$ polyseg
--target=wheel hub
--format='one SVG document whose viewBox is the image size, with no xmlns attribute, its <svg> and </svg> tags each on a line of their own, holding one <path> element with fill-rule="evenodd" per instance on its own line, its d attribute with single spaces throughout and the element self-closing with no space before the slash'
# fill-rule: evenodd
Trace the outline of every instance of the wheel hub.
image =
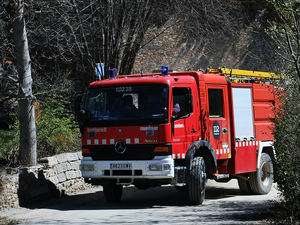
<svg viewBox="0 0 300 225">
<path fill-rule="evenodd" d="M 265 162 L 262 166 L 261 173 L 261 180 L 263 185 L 266 186 L 269 184 L 270 180 L 270 173 L 271 175 L 270 166 L 266 163 Z"/>
</svg>

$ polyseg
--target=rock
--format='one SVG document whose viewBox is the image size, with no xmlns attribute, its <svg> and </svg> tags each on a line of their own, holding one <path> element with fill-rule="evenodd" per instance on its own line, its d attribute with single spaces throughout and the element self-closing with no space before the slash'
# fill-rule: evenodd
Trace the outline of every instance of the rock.
<svg viewBox="0 0 300 225">
<path fill-rule="evenodd" d="M 54 166 L 54 170 L 55 174 L 59 174 L 63 172 L 63 168 L 62 168 L 61 164 L 58 164 Z"/>
<path fill-rule="evenodd" d="M 80 162 L 81 161 L 77 161 L 69 163 L 71 164 L 72 170 L 79 170 Z"/>
<path fill-rule="evenodd" d="M 79 160 L 81 160 L 83 158 L 82 153 L 83 152 L 77 152 Z"/>
<path fill-rule="evenodd" d="M 76 172 L 74 171 L 67 171 L 66 174 L 67 181 L 68 180 L 72 179 L 76 177 Z"/>
<path fill-rule="evenodd" d="M 48 178 L 50 182 L 51 182 L 55 185 L 57 185 L 59 182 L 58 178 L 56 177 L 58 176 L 52 176 L 54 177 L 50 177 Z"/>
<path fill-rule="evenodd" d="M 58 177 L 57 175 L 59 183 L 61 183 L 65 181 L 66 181 L 66 177 L 65 173 L 60 173 L 59 175 L 58 173 Z"/>
<path fill-rule="evenodd" d="M 50 157 L 47 157 L 48 161 L 48 166 L 51 167 L 57 164 L 58 162 L 56 157 L 54 156 Z"/>
<path fill-rule="evenodd" d="M 56 160 L 57 158 L 58 163 L 66 162 L 67 161 L 67 157 L 66 153 L 64 154 L 62 154 L 56 155 Z"/>
<path fill-rule="evenodd" d="M 79 158 L 77 153 L 66 153 L 67 161 L 69 161 L 69 162 L 78 160 Z"/>
<path fill-rule="evenodd" d="M 46 178 L 53 177 L 55 174 L 54 169 L 48 168 L 50 169 L 44 170 L 44 174 Z"/>
<path fill-rule="evenodd" d="M 60 164 L 62 168 L 62 171 L 65 172 L 69 169 L 68 168 L 67 163 L 69 162 L 65 162 Z"/>
</svg>

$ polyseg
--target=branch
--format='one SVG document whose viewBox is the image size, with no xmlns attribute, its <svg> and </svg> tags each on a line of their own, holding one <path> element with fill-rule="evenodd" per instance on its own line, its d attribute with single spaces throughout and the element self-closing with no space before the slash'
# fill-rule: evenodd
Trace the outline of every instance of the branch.
<svg viewBox="0 0 300 225">
<path fill-rule="evenodd" d="M 298 81 L 300 85 L 300 70 L 297 57 L 296 56 L 294 52 L 293 47 L 291 43 L 291 41 L 286 28 L 286 23 L 284 27 L 285 34 L 288 44 L 291 55 L 292 56 L 294 65 L 295 65 L 298 77 Z"/>
</svg>

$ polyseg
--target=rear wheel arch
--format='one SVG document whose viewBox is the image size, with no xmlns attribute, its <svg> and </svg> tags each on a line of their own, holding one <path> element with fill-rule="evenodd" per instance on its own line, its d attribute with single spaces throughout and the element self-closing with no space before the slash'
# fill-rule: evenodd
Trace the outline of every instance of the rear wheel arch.
<svg viewBox="0 0 300 225">
<path fill-rule="evenodd" d="M 275 152 L 273 146 L 268 146 L 270 147 L 265 147 L 262 149 L 262 153 L 267 153 L 271 158 L 274 163 L 275 159 Z"/>
<path fill-rule="evenodd" d="M 265 142 L 260 142 L 259 145 L 258 153 L 257 158 L 257 166 L 256 168 L 258 169 L 260 165 L 261 154 L 264 153 L 268 154 L 270 157 L 274 165 L 276 157 L 276 155 L 273 144 L 273 141 L 263 141 Z"/>
</svg>

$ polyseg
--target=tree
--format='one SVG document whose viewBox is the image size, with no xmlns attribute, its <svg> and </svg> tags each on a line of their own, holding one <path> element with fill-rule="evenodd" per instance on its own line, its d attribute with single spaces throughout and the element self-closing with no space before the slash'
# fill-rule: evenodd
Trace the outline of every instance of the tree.
<svg viewBox="0 0 300 225">
<path fill-rule="evenodd" d="M 82 80 L 86 79 L 86 84 L 94 79 L 94 68 L 96 62 L 101 62 L 105 64 L 105 69 L 116 68 L 119 74 L 126 74 L 130 73 L 135 60 L 136 55 L 140 48 L 146 32 L 154 23 L 153 18 L 158 19 L 165 20 L 164 16 L 155 17 L 157 12 L 153 9 L 161 5 L 167 5 L 166 1 L 152 1 L 148 0 L 134 1 L 118 0 L 114 1 L 110 0 L 77 0 L 55 1 L 39 1 L 27 0 L 30 13 L 27 14 L 29 31 L 28 36 L 32 44 L 31 55 L 35 66 L 38 72 L 42 71 L 47 78 L 54 80 L 54 72 L 58 77 L 63 74 L 67 77 L 71 74 L 71 79 L 78 78 Z"/>
<path fill-rule="evenodd" d="M 26 25 L 24 17 L 24 4 L 23 0 L 15 0 L 10 3 L 11 9 L 10 13 L 12 19 L 15 48 L 16 56 L 16 62 L 19 79 L 18 99 L 19 113 L 20 135 L 19 158 L 21 164 L 25 166 L 29 166 L 36 165 L 36 135 L 35 118 L 35 114 L 33 104 L 32 86 L 31 67 L 31 62 L 29 52 L 28 42 L 27 38 Z"/>
<path fill-rule="evenodd" d="M 300 5 L 299 1 L 295 0 L 273 0 L 272 5 L 274 8 L 275 20 L 270 21 L 270 27 L 269 32 L 277 44 L 279 49 L 277 52 L 282 59 L 285 63 L 286 67 L 284 72 L 289 75 L 289 78 L 293 78 L 296 83 L 300 84 L 300 21 Z"/>
<path fill-rule="evenodd" d="M 300 144 L 300 69 L 300 3 L 296 0 L 273 0 L 272 5 L 274 10 L 275 20 L 270 21 L 270 27 L 269 32 L 277 44 L 278 48 L 278 56 L 282 59 L 284 67 L 277 70 L 285 75 L 285 82 L 281 83 L 280 99 L 282 104 L 278 110 L 275 122 L 275 147 L 277 159 L 275 165 L 278 187 L 282 194 L 286 211 L 286 215 L 282 218 L 285 224 L 299 224 L 300 220 L 300 213 L 299 211 L 300 205 Z"/>
</svg>

